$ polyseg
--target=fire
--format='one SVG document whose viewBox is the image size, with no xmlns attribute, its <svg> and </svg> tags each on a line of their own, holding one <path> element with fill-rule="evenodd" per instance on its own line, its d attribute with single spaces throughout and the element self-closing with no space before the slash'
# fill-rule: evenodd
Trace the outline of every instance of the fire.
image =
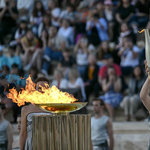
<svg viewBox="0 0 150 150">
<path fill-rule="evenodd" d="M 46 87 L 41 87 L 41 90 L 43 91 L 40 92 L 36 90 L 36 85 L 32 80 L 30 76 L 26 81 L 26 85 L 25 89 L 22 89 L 18 94 L 18 92 L 15 88 L 8 90 L 11 92 L 6 96 L 9 98 L 15 103 L 17 103 L 18 106 L 25 105 L 25 102 L 29 102 L 33 104 L 40 104 L 57 103 L 71 103 L 76 101 L 78 100 L 74 98 L 73 95 L 69 94 L 70 93 L 60 91 L 56 86 L 49 87 L 49 85 L 46 85 Z"/>
<path fill-rule="evenodd" d="M 144 29 L 140 31 L 137 32 L 141 33 L 145 31 L 145 29 Z"/>
</svg>

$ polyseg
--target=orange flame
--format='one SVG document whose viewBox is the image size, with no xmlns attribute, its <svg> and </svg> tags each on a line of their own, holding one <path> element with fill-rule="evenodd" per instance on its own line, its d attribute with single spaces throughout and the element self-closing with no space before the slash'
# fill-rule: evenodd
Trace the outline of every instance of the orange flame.
<svg viewBox="0 0 150 150">
<path fill-rule="evenodd" d="M 145 31 L 145 29 L 144 29 L 143 28 L 142 30 L 137 32 L 141 33 Z"/>
<path fill-rule="evenodd" d="M 77 101 L 78 100 L 74 98 L 73 95 L 69 94 L 70 93 L 60 91 L 56 86 L 49 87 L 47 84 L 46 87 L 41 87 L 42 91 L 40 92 L 35 89 L 36 85 L 31 79 L 31 77 L 29 77 L 26 81 L 26 85 L 25 89 L 23 89 L 18 93 L 16 89 L 15 88 L 8 90 L 11 92 L 6 96 L 9 98 L 15 103 L 17 103 L 18 106 L 25 105 L 25 102 L 29 102 L 33 104 L 51 103 L 71 103 L 75 101 Z"/>
</svg>

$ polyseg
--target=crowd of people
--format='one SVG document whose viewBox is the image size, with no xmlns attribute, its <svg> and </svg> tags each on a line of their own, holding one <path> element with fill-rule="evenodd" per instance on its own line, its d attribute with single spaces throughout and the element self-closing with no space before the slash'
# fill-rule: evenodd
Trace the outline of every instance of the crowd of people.
<svg viewBox="0 0 150 150">
<path fill-rule="evenodd" d="M 27 78 L 30 74 L 34 82 L 38 77 L 47 77 L 54 76 L 50 83 L 50 86 L 54 85 L 63 90 L 76 89 L 81 89 L 81 101 L 90 101 L 90 96 L 91 94 L 102 99 L 104 103 L 109 116 L 113 119 L 114 117 L 114 110 L 119 107 L 123 107 L 127 122 L 134 119 L 134 115 L 142 105 L 139 95 L 142 86 L 145 80 L 146 75 L 143 66 L 145 49 L 137 44 L 138 43 L 137 36 L 139 35 L 138 31 L 147 27 L 150 31 L 150 17 L 149 15 L 150 1 L 148 0 L 65 0 L 10 0 L 1 0 L 0 3 L 0 94 L 1 102 L 4 103 L 6 108 L 4 114 L 13 109 L 15 123 L 17 120 L 17 116 L 21 109 L 6 96 L 10 89 L 14 87 L 19 90 L 25 87 Z"/>
</svg>

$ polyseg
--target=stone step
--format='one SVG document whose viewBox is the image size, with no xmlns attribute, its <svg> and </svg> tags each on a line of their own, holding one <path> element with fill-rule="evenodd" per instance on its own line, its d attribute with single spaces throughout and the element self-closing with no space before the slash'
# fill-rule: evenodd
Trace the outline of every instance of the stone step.
<svg viewBox="0 0 150 150">
<path fill-rule="evenodd" d="M 146 150 L 148 146 L 149 137 L 148 122 L 113 122 L 113 126 L 114 140 L 114 150 Z M 19 134 L 17 128 L 17 124 L 13 124 L 14 134 L 14 140 L 19 138 Z M 109 143 L 109 140 L 108 141 Z"/>
</svg>

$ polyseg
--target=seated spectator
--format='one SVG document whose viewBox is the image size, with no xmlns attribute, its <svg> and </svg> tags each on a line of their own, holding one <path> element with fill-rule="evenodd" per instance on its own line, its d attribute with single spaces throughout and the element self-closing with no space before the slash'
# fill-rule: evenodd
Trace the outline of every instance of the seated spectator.
<svg viewBox="0 0 150 150">
<path fill-rule="evenodd" d="M 18 65 L 14 63 L 13 65 L 12 63 L 10 75 L 9 73 L 6 77 L 6 78 L 9 83 L 15 83 L 15 85 L 20 85 L 20 78 L 19 73 L 19 69 Z"/>
<path fill-rule="evenodd" d="M 17 7 L 19 15 L 19 18 L 24 17 L 24 16 L 28 18 L 30 17 L 28 16 L 30 16 L 32 12 L 32 8 L 34 4 L 34 0 L 29 0 L 31 1 L 25 0 L 21 1 L 23 0 L 17 0 Z"/>
<path fill-rule="evenodd" d="M 41 22 L 38 28 L 38 37 L 41 38 L 41 36 L 43 29 L 46 30 L 48 31 L 46 32 L 48 32 L 51 25 L 50 16 L 47 14 L 46 13 L 43 17 L 43 22 Z"/>
<path fill-rule="evenodd" d="M 44 52 L 45 49 L 48 43 L 48 33 L 46 29 L 43 29 L 41 35 L 41 39 L 39 43 L 39 46 L 33 54 L 31 61 L 24 67 L 24 71 L 29 71 L 32 66 L 36 67 L 39 71 L 41 70 L 42 66 L 42 60 Z"/>
<path fill-rule="evenodd" d="M 114 60 L 111 54 L 105 54 L 103 60 L 104 60 L 104 64 L 106 64 L 100 68 L 98 74 L 98 82 L 96 86 L 96 90 L 95 93 L 97 98 L 99 94 L 100 89 L 101 91 L 102 81 L 103 79 L 107 79 L 108 78 L 107 71 L 110 66 L 113 66 L 115 70 L 116 75 L 120 77 L 122 76 L 122 74 L 120 66 L 114 63 Z M 124 85 L 123 86 L 124 88 Z"/>
<path fill-rule="evenodd" d="M 21 44 L 23 48 L 24 52 L 23 56 L 22 57 L 22 63 L 23 63 L 22 65 L 24 66 L 28 64 L 29 64 L 32 59 L 32 57 L 39 45 L 39 41 L 38 40 L 33 33 L 32 30 L 28 30 L 26 34 L 21 40 Z"/>
<path fill-rule="evenodd" d="M 32 14 L 30 18 L 30 22 L 32 26 L 32 30 L 35 35 L 38 35 L 38 28 L 43 19 L 43 16 L 45 12 L 42 2 L 40 0 L 36 0 L 38 1 L 35 1 L 33 10 Z"/>
<path fill-rule="evenodd" d="M 104 59 L 105 66 L 101 67 L 99 70 L 98 77 L 99 75 L 99 80 L 102 80 L 107 78 L 108 76 L 107 77 L 108 74 L 107 73 L 108 67 L 113 66 L 115 70 L 115 72 L 117 76 L 121 76 L 122 74 L 121 70 L 119 65 L 115 64 L 113 58 L 111 54 L 105 54 L 103 59 Z"/>
<path fill-rule="evenodd" d="M 5 5 L 6 3 L 5 7 L 0 9 L 0 23 L 1 21 L 0 30 L 0 44 L 4 45 L 4 38 L 7 34 L 11 34 L 12 35 L 11 40 L 16 29 L 16 22 L 18 14 L 18 12 L 16 8 L 13 3 L 9 0 L 5 0 Z"/>
<path fill-rule="evenodd" d="M 12 149 L 13 135 L 13 131 L 12 126 L 8 121 L 4 119 L 3 112 L 3 111 L 5 108 L 4 104 L 1 104 L 0 102 L 0 131 L 1 135 L 0 144 L 0 149 L 3 150 L 10 150 Z"/>
<path fill-rule="evenodd" d="M 13 143 L 12 146 L 13 149 L 11 150 L 20 150 L 20 141 L 18 137 Z M 20 135 L 21 127 L 21 115 L 20 113 L 17 117 L 17 127 Z"/>
<path fill-rule="evenodd" d="M 95 9 L 94 9 L 91 11 L 95 14 L 96 12 L 99 16 L 100 17 L 105 17 L 104 14 L 104 5 L 103 1 L 97 1 L 96 6 L 95 4 Z"/>
<path fill-rule="evenodd" d="M 93 91 L 94 93 L 95 98 L 96 96 L 95 92 L 98 92 L 95 90 L 97 90 L 95 86 L 96 82 L 97 83 L 99 67 L 96 63 L 96 58 L 94 54 L 90 54 L 88 58 L 89 63 L 87 67 L 86 68 L 84 75 L 84 83 L 86 95 L 87 101 L 88 101 L 89 96 Z"/>
<path fill-rule="evenodd" d="M 125 22 L 129 23 L 132 17 L 135 13 L 135 8 L 132 4 L 131 6 L 130 0 L 121 0 L 120 5 L 116 10 L 115 16 L 115 20 L 114 33 L 115 33 L 114 35 L 114 39 L 116 42 L 119 34 L 119 30 L 118 29 L 123 22 Z"/>
<path fill-rule="evenodd" d="M 76 58 L 77 68 L 79 72 L 82 79 L 84 78 L 84 74 L 86 67 L 88 64 L 88 42 L 87 38 L 83 37 L 76 43 L 76 44 L 74 48 L 74 53 L 76 54 Z"/>
<path fill-rule="evenodd" d="M 8 51 L 9 49 L 9 57 L 7 59 L 9 68 L 11 69 L 11 67 L 14 63 L 18 65 L 20 70 L 22 66 L 21 65 L 21 60 L 19 56 L 15 55 L 15 46 L 9 46 Z"/>
<path fill-rule="evenodd" d="M 31 67 L 29 71 L 29 75 L 30 75 L 33 81 L 33 82 L 37 79 L 38 71 L 36 67 Z"/>
<path fill-rule="evenodd" d="M 68 73 L 70 68 L 75 67 L 76 63 L 76 62 L 73 56 L 71 55 L 69 50 L 68 49 L 64 49 L 62 52 L 63 57 L 60 59 L 58 66 L 58 68 L 60 68 L 63 72 L 65 78 L 68 79 Z"/>
<path fill-rule="evenodd" d="M 10 69 L 7 65 L 3 65 L 2 68 L 2 70 L 1 75 L 2 73 L 5 77 L 6 76 L 10 73 Z"/>
<path fill-rule="evenodd" d="M 69 72 L 69 78 L 68 87 L 69 89 L 73 89 L 77 88 L 81 89 L 82 97 L 83 98 L 82 101 L 86 101 L 86 97 L 84 83 L 82 79 L 82 78 L 79 77 L 79 73 L 78 70 L 73 68 L 74 69 L 70 69 Z"/>
<path fill-rule="evenodd" d="M 118 44 L 116 45 L 116 49 L 120 49 L 123 45 L 123 38 L 128 36 L 132 36 L 132 33 L 130 29 L 129 28 L 128 24 L 127 23 L 123 23 L 122 22 L 121 27 L 120 35 L 118 39 Z"/>
<path fill-rule="evenodd" d="M 54 27 L 59 28 L 60 26 L 59 18 L 61 11 L 61 9 L 57 7 L 55 8 L 51 11 L 51 18 L 52 16 L 51 21 L 52 26 L 56 26 Z"/>
<path fill-rule="evenodd" d="M 27 21 L 22 19 L 19 24 L 19 28 L 17 29 L 15 33 L 15 37 L 14 37 L 17 43 L 20 43 L 21 38 L 24 36 L 27 30 Z"/>
<path fill-rule="evenodd" d="M 133 74 L 129 81 L 128 88 L 129 88 L 128 91 L 129 91 L 127 96 L 124 97 L 122 103 L 121 101 L 121 106 L 124 110 L 126 116 L 126 120 L 129 121 L 133 119 L 134 115 L 138 109 L 141 104 L 142 104 L 139 94 L 143 85 L 145 81 L 145 77 L 144 75 L 143 68 L 139 67 L 141 66 L 135 66 L 133 70 Z"/>
<path fill-rule="evenodd" d="M 73 45 L 74 43 L 74 32 L 73 27 L 70 26 L 69 20 L 65 19 L 64 19 L 62 23 L 62 25 L 59 29 L 58 32 L 58 36 L 61 36 L 59 37 L 64 38 L 68 41 L 69 45 Z"/>
<path fill-rule="evenodd" d="M 61 70 L 57 69 L 55 69 L 54 74 L 54 78 L 56 78 L 52 81 L 51 86 L 55 85 L 57 88 L 62 89 L 67 89 L 68 83 L 68 81 L 67 80 L 63 78 L 63 74 Z"/>
<path fill-rule="evenodd" d="M 98 14 L 95 14 L 91 16 L 90 20 L 87 21 L 86 26 L 86 30 L 88 35 L 89 43 L 91 43 L 95 46 L 99 45 L 100 43 L 100 41 L 104 41 L 109 39 L 109 37 L 107 33 L 107 23 L 105 19 L 101 17 L 101 19 Z"/>
<path fill-rule="evenodd" d="M 57 28 L 53 26 L 52 25 L 49 29 L 49 38 L 48 43 L 49 47 L 50 47 L 54 50 L 58 49 L 59 45 L 58 47 L 59 44 L 57 44 L 58 40 L 57 39 Z"/>
<path fill-rule="evenodd" d="M 138 12 L 139 13 L 134 14 L 134 16 L 132 16 L 131 21 L 131 25 L 132 27 L 134 32 L 137 33 L 138 33 L 138 28 L 145 28 L 149 20 L 149 15 L 150 1 L 142 0 L 138 0 L 140 1 L 137 1 L 135 6 Z"/>
<path fill-rule="evenodd" d="M 135 45 L 134 44 L 131 38 L 125 37 L 123 39 L 123 47 L 121 47 L 118 53 L 118 54 L 121 58 L 121 62 L 120 64 L 123 75 L 130 75 L 132 71 L 132 70 L 135 66 L 139 65 L 139 57 L 140 49 Z"/>
<path fill-rule="evenodd" d="M 71 22 L 69 23 L 74 23 L 75 21 L 75 12 L 74 14 L 72 5 L 68 5 L 66 9 L 67 10 L 63 10 L 60 15 L 60 21 L 62 21 L 62 19 L 67 19 Z"/>
<path fill-rule="evenodd" d="M 3 48 L 0 44 L 0 69 L 1 71 L 3 66 L 8 64 L 8 62 L 7 58 L 3 53 Z"/>
<path fill-rule="evenodd" d="M 111 52 L 109 48 L 109 42 L 108 41 L 104 41 L 102 42 L 101 43 L 97 50 L 97 63 L 99 66 L 100 67 L 105 65 L 104 62 L 106 62 L 102 59 L 104 59 L 104 55 L 112 53 Z"/>
<path fill-rule="evenodd" d="M 113 5 L 112 0 L 105 0 L 104 3 L 104 17 L 108 23 L 108 31 L 110 39 L 111 41 L 113 38 L 113 34 L 114 20 L 114 8 L 112 7 Z"/>
<path fill-rule="evenodd" d="M 108 67 L 107 73 L 108 77 L 107 78 L 102 80 L 102 89 L 105 94 L 99 97 L 104 101 L 104 102 L 109 115 L 113 120 L 114 114 L 114 108 L 117 108 L 119 105 L 122 99 L 121 88 L 122 88 L 122 84 L 121 79 L 120 77 L 116 75 L 115 68 L 113 67 Z"/>
<path fill-rule="evenodd" d="M 51 11 L 56 7 L 55 1 L 51 0 L 49 0 L 48 3 L 48 8 L 46 9 L 46 13 L 49 15 L 51 15 Z"/>
<path fill-rule="evenodd" d="M 42 67 L 42 71 L 45 75 L 46 77 L 48 74 L 48 72 L 50 68 L 51 62 L 52 61 L 54 60 L 57 61 L 61 60 L 63 56 L 62 54 L 62 50 L 67 48 L 66 46 L 66 42 L 62 40 L 60 44 L 60 48 L 58 49 L 51 49 L 52 43 L 52 39 L 50 39 L 48 43 L 48 45 L 45 49 L 43 59 L 44 59 Z"/>
<path fill-rule="evenodd" d="M 22 50 L 21 43 L 21 39 L 25 34 L 27 30 L 27 21 L 22 19 L 19 24 L 19 28 L 16 30 L 14 38 L 16 40 L 11 41 L 10 44 L 11 45 L 16 45 L 17 46 L 16 49 L 16 53 L 19 57 L 20 55 Z"/>
<path fill-rule="evenodd" d="M 77 8 L 78 11 L 76 11 L 75 16 L 75 25 L 76 29 L 75 27 L 76 31 L 76 35 L 81 34 L 86 34 L 86 29 L 85 31 L 86 27 L 85 29 L 87 19 L 90 12 L 88 6 L 89 5 L 83 4 L 82 5 L 82 1 L 81 3 Z"/>
</svg>

